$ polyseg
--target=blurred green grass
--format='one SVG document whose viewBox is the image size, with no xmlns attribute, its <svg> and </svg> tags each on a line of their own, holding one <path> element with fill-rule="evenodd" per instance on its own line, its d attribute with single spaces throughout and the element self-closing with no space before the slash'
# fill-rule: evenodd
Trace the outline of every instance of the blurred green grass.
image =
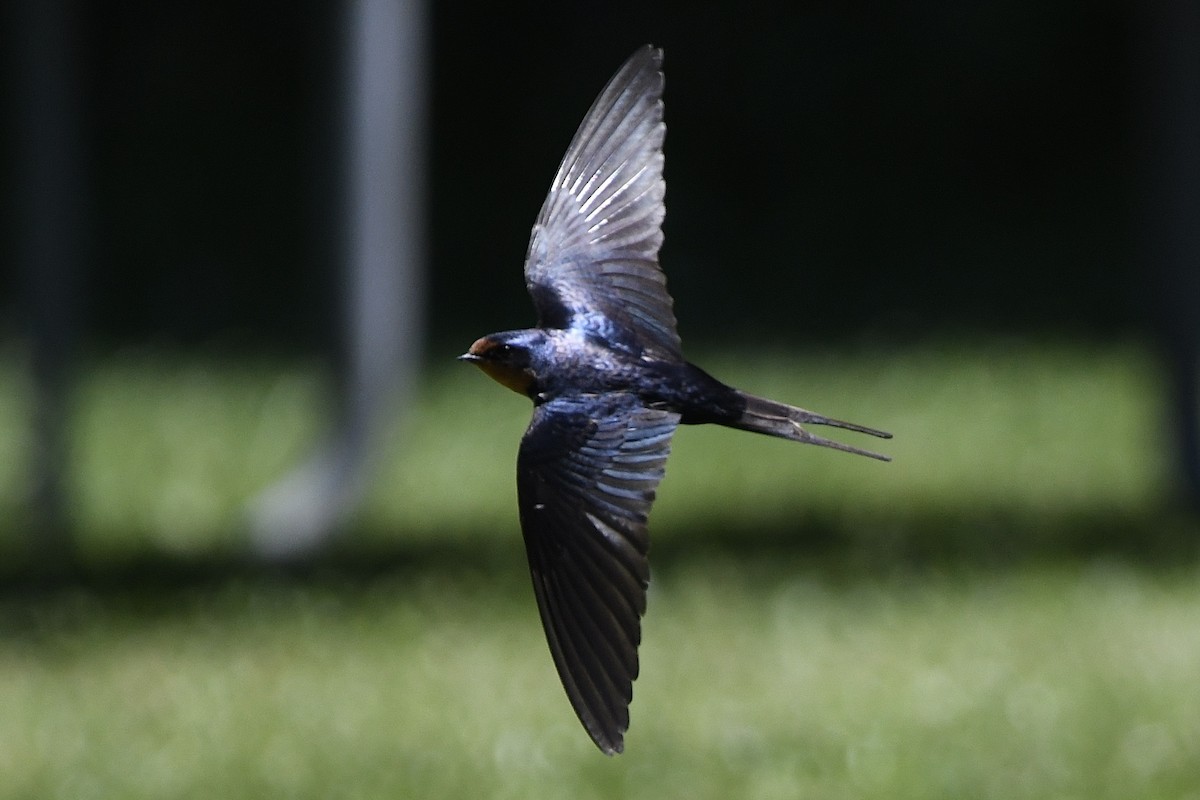
<svg viewBox="0 0 1200 800">
<path fill-rule="evenodd" d="M 1200 786 L 1200 693 L 1195 692 L 1195 669 L 1200 660 L 1200 577 L 1194 567 L 1154 572 L 1105 561 L 1010 570 L 921 571 L 889 576 L 832 576 L 811 560 L 672 562 L 655 575 L 626 754 L 611 760 L 599 755 L 576 722 L 553 671 L 522 571 L 420 571 L 362 580 L 344 576 L 317 581 L 241 580 L 152 594 L 130 589 L 80 589 L 0 602 L 0 796 L 15 798 L 349 797 L 912 798 L 1190 798 Z"/>
<path fill-rule="evenodd" d="M 296 573 L 240 565 L 243 505 L 306 454 L 319 434 L 325 400 L 320 370 L 301 364 L 131 352 L 93 362 L 82 372 L 71 418 L 72 499 L 84 576 L 43 585 L 9 575 L 0 597 L 0 798 L 445 797 L 1197 798 L 1200 791 L 1200 696 L 1193 687 L 1200 656 L 1200 590 L 1193 524 L 1171 515 L 1160 376 L 1143 347 L 995 342 L 940 344 L 854 354 L 714 354 L 699 363 L 742 387 L 896 433 L 882 448 L 897 459 L 888 465 L 722 429 L 681 429 L 653 515 L 654 577 L 626 755 L 606 760 L 586 740 L 556 680 L 534 609 L 516 525 L 513 467 L 529 404 L 460 364 L 432 367 L 403 424 L 385 441 L 383 471 L 344 547 L 361 558 Z M 0 534 L 19 538 L 29 389 L 12 354 L 0 361 L 10 391 L 0 396 Z M 1173 544 L 1162 558 L 1140 556 L 1165 535 Z"/>
</svg>

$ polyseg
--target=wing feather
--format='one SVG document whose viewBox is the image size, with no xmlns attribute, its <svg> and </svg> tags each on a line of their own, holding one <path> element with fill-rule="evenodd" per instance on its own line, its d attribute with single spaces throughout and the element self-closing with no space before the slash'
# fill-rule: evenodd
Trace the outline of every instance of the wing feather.
<svg viewBox="0 0 1200 800">
<path fill-rule="evenodd" d="M 554 662 L 575 712 L 598 746 L 607 753 L 620 752 L 629 722 L 628 709 L 639 668 L 637 651 L 649 577 L 647 518 L 679 418 L 676 413 L 646 408 L 634 395 L 620 394 L 557 398 L 537 407 L 519 450 L 518 489 L 522 525 L 537 602 Z"/>
<path fill-rule="evenodd" d="M 639 355 L 646 352 L 671 357 L 681 355 L 672 301 L 657 259 L 663 238 L 661 227 L 665 215 L 662 144 L 666 134 L 663 121 L 661 51 L 647 46 L 636 51 L 609 82 L 584 118 L 560 165 L 533 230 L 525 264 L 526 281 L 543 327 L 581 327 L 603 334 L 610 343 Z"/>
</svg>

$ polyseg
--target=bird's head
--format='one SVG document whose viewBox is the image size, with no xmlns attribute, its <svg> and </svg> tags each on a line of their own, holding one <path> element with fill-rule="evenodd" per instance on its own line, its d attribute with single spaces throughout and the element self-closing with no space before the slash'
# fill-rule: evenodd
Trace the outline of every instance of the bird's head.
<svg viewBox="0 0 1200 800">
<path fill-rule="evenodd" d="M 532 367 L 530 344 L 526 339 L 525 330 L 484 336 L 475 341 L 459 359 L 476 365 L 496 381 L 518 393 L 530 397 L 535 394 L 536 377 Z"/>
</svg>

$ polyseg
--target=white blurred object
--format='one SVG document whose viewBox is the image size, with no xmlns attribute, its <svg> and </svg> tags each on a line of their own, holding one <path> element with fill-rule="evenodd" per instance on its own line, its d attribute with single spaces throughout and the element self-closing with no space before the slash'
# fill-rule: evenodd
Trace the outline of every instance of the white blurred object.
<svg viewBox="0 0 1200 800">
<path fill-rule="evenodd" d="M 420 0 L 358 0 L 347 8 L 345 23 L 347 126 L 342 139 L 345 152 L 343 224 L 343 346 L 338 404 L 333 429 L 310 459 L 264 491 L 247 508 L 252 542 L 258 554 L 274 559 L 298 558 L 325 544 L 356 509 L 368 487 L 380 442 L 387 441 L 396 399 L 408 396 L 419 367 L 423 327 L 424 196 L 425 192 L 424 157 L 427 90 L 425 10 Z"/>
</svg>

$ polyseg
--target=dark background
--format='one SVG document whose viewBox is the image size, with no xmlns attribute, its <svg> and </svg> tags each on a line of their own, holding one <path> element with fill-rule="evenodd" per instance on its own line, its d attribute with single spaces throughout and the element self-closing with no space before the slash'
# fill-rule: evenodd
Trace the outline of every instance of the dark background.
<svg viewBox="0 0 1200 800">
<path fill-rule="evenodd" d="M 608 77 L 637 45 L 650 42 L 666 48 L 668 217 L 663 255 L 686 343 L 727 344 L 762 334 L 890 342 L 944 331 L 1025 332 L 1112 338 L 1144 325 L 1155 307 L 1139 252 L 1145 217 L 1140 208 L 1150 12 L 1115 3 L 928 0 L 917 4 L 616 4 L 436 3 L 430 10 L 432 112 L 429 136 L 429 261 L 434 347 L 459 350 L 479 333 L 532 322 L 520 270 L 530 226 L 573 130 Z M 82 83 L 89 268 L 82 282 L 81 307 L 89 340 L 106 346 L 149 340 L 169 344 L 305 349 L 325 339 L 335 314 L 328 301 L 336 272 L 336 132 L 339 122 L 337 9 L 326 3 L 79 3 L 76 18 Z M 10 268 L 0 284 L 0 304 L 10 324 L 20 323 L 21 291 Z M 11 263 L 12 213 L 3 249 Z M 6 49 L 19 33 L 7 25 Z"/>
</svg>

